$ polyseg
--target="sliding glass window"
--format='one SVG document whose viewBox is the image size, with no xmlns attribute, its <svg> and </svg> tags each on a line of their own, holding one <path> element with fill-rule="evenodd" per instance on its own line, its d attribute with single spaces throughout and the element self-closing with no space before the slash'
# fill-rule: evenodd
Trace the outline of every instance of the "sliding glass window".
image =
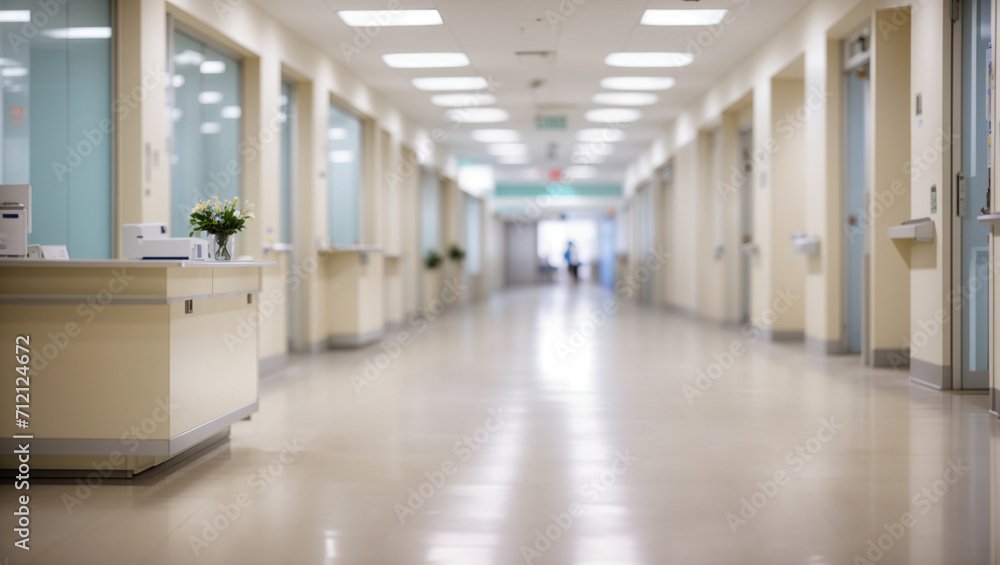
<svg viewBox="0 0 1000 565">
<path fill-rule="evenodd" d="M 173 47 L 171 57 L 173 75 L 171 81 L 172 103 L 169 109 L 172 130 L 170 234 L 175 237 L 186 237 L 190 231 L 189 216 L 192 208 L 198 201 L 215 196 L 226 199 L 241 195 L 241 177 L 242 167 L 240 151 L 242 106 L 241 101 L 241 62 L 182 32 L 176 31 L 172 35 Z"/>
<path fill-rule="evenodd" d="M 111 258 L 112 249 L 112 150 L 112 13 L 110 0 L 64 0 L 44 4 L 35 0 L 2 0 L 0 8 L 0 184 L 30 184 L 32 188 L 32 230 L 28 243 L 66 245 L 71 258 Z"/>
<path fill-rule="evenodd" d="M 362 130 L 361 119 L 332 104 L 329 109 L 328 137 L 328 202 L 329 242 L 334 245 L 348 245 L 360 243 Z"/>
<path fill-rule="evenodd" d="M 280 168 L 280 243 L 292 243 L 293 196 L 295 179 L 294 170 L 296 160 L 295 153 L 295 136 L 296 112 L 294 86 L 288 82 L 282 82 L 279 103 L 279 115 L 281 119 L 281 128 L 280 135 L 281 145 Z"/>
</svg>

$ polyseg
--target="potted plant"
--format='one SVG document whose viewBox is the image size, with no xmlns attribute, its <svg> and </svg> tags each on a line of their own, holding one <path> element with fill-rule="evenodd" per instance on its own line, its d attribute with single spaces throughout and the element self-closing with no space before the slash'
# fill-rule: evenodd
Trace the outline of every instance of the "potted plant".
<svg viewBox="0 0 1000 565">
<path fill-rule="evenodd" d="M 430 250 L 425 254 L 424 261 L 425 267 L 429 270 L 433 270 L 439 267 L 442 263 L 442 259 L 440 255 L 434 250 Z"/>
<path fill-rule="evenodd" d="M 466 253 L 462 248 L 456 244 L 452 244 L 449 250 L 449 256 L 453 261 L 460 262 L 465 259 Z"/>
<path fill-rule="evenodd" d="M 246 222 L 255 218 L 252 204 L 246 203 L 240 204 L 238 197 L 221 202 L 217 195 L 213 198 L 197 203 L 191 212 L 190 223 L 192 230 L 189 236 L 204 233 L 211 235 L 211 256 L 218 261 L 232 261 L 235 235 L 245 228 Z"/>
</svg>

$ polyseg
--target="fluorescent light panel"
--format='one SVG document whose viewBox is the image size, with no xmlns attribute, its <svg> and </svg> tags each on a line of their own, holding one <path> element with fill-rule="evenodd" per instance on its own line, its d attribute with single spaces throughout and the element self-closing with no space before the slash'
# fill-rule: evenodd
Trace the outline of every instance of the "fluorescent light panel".
<svg viewBox="0 0 1000 565">
<path fill-rule="evenodd" d="M 636 92 L 632 93 L 626 92 L 605 92 L 594 94 L 592 101 L 598 104 L 624 106 L 645 106 L 655 104 L 660 98 L 656 95 L 651 93 L 646 93 Z"/>
<path fill-rule="evenodd" d="M 691 53 L 671 52 L 620 52 L 608 54 L 604 62 L 609 66 L 618 67 L 645 68 L 662 68 L 683 67 L 691 64 L 694 58 Z"/>
<path fill-rule="evenodd" d="M 431 99 L 432 104 L 444 107 L 469 107 L 490 105 L 497 103 L 497 98 L 491 94 L 469 93 L 463 93 L 459 94 L 441 94 L 432 96 Z"/>
<path fill-rule="evenodd" d="M 336 13 L 348 26 L 357 27 L 406 26 L 430 26 L 444 24 L 440 14 L 437 9 L 423 9 L 421 10 L 341 10 Z"/>
<path fill-rule="evenodd" d="M 387 54 L 382 56 L 383 61 L 391 68 L 455 68 L 468 66 L 470 62 L 467 56 L 463 53 L 398 53 L 394 54 Z"/>
<path fill-rule="evenodd" d="M 720 24 L 729 11 L 724 9 L 667 10 L 663 9 L 647 9 L 644 13 L 640 23 L 644 25 L 655 26 L 707 26 Z"/>
<path fill-rule="evenodd" d="M 585 119 L 591 122 L 602 123 L 625 123 L 637 121 L 642 117 L 642 113 L 638 110 L 627 108 L 606 108 L 602 109 L 597 109 L 586 112 Z"/>
<path fill-rule="evenodd" d="M 471 132 L 470 137 L 475 141 L 486 143 L 511 143 L 520 141 L 522 135 L 517 130 L 507 129 L 478 129 Z"/>
<path fill-rule="evenodd" d="M 507 111 L 499 108 L 461 108 L 448 110 L 445 114 L 446 119 L 453 122 L 464 123 L 494 123 L 506 121 L 510 118 Z"/>
<path fill-rule="evenodd" d="M 429 77 L 427 78 L 416 78 L 412 80 L 412 83 L 417 89 L 427 91 L 446 91 L 469 90 L 469 91 L 480 90 L 487 88 L 489 82 L 483 77 Z"/>
<path fill-rule="evenodd" d="M 601 87 L 610 90 L 643 91 L 648 91 L 667 90 L 671 88 L 676 84 L 676 80 L 671 77 L 608 77 L 601 80 Z"/>
</svg>

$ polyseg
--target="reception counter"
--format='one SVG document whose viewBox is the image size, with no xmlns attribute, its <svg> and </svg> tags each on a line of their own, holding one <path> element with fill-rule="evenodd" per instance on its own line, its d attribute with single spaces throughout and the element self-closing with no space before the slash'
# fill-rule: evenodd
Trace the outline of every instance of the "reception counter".
<svg viewBox="0 0 1000 565">
<path fill-rule="evenodd" d="M 360 347 L 374 342 L 383 335 L 385 328 L 384 305 L 385 263 L 382 246 L 364 245 L 326 246 L 317 249 L 324 267 L 322 271 L 325 307 L 321 307 L 325 320 L 325 340 L 311 347 L 315 351 L 331 348 L 349 348 Z"/>
<path fill-rule="evenodd" d="M 0 344 L 5 344 L 0 364 L 10 383 L 0 389 L 0 404 L 9 415 L 0 421 L 0 469 L 14 469 L 15 434 L 30 435 L 32 469 L 71 473 L 101 469 L 116 476 L 129 477 L 228 434 L 230 425 L 258 411 L 258 315 L 256 303 L 261 286 L 261 270 L 272 262 L 144 261 L 64 261 L 16 259 L 0 261 Z M 20 430 L 15 423 L 15 339 L 28 335 L 30 390 L 28 427 Z"/>
</svg>

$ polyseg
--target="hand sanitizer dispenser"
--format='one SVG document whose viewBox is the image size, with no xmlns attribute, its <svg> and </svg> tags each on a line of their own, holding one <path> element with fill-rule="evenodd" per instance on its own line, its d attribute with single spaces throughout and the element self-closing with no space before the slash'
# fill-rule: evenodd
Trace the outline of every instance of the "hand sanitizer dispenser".
<svg viewBox="0 0 1000 565">
<path fill-rule="evenodd" d="M 31 192 L 30 185 L 0 185 L 0 257 L 27 257 L 28 253 L 27 237 L 31 230 Z"/>
</svg>

